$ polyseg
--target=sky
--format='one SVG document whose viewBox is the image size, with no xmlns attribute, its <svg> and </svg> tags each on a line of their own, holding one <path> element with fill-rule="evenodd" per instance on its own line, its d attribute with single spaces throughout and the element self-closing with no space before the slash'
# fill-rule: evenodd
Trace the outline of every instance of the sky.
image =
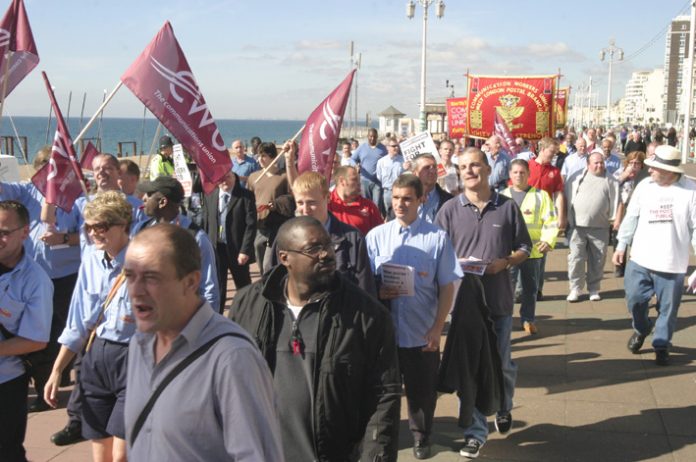
<svg viewBox="0 0 696 462">
<path fill-rule="evenodd" d="M 357 79 L 358 118 L 363 121 L 368 111 L 373 119 L 390 104 L 413 118 L 418 116 L 423 8 L 418 4 L 413 20 L 406 17 L 406 0 L 246 0 L 89 0 L 24 0 L 41 61 L 35 70 L 8 96 L 4 110 L 13 115 L 48 116 L 49 104 L 40 71 L 46 71 L 65 115 L 72 91 L 71 115 L 78 115 L 86 91 L 85 117 L 90 117 L 100 104 L 105 90 L 112 91 L 122 74 L 149 43 L 166 20 L 170 21 L 213 116 L 220 119 L 304 119 L 343 80 L 350 68 L 349 44 L 353 40 L 356 53 L 361 53 L 361 66 Z M 666 28 L 676 14 L 688 14 L 689 0 L 584 1 L 510 0 L 487 1 L 447 0 L 443 19 L 435 18 L 435 4 L 429 8 L 427 43 L 427 101 L 442 101 L 453 91 L 444 85 L 448 79 L 457 96 L 465 96 L 466 73 L 486 75 L 543 75 L 561 73 L 561 86 L 586 85 L 590 75 L 600 104 L 606 104 L 608 64 L 599 60 L 599 53 L 612 37 L 628 58 L 644 48 L 632 59 L 613 65 L 612 100 L 621 96 L 632 72 L 663 67 Z M 105 117 L 143 117 L 143 105 L 123 86 L 106 109 Z M 0 12 L 10 1 L 0 0 Z"/>
</svg>

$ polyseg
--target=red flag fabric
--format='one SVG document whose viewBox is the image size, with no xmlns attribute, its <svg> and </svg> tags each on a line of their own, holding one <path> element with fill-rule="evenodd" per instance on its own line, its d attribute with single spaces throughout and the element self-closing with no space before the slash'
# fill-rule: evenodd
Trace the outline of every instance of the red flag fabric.
<svg viewBox="0 0 696 462">
<path fill-rule="evenodd" d="M 69 213 L 76 198 L 83 192 L 84 177 L 76 158 L 74 149 L 70 135 L 46 74 L 42 72 L 54 113 L 56 117 L 57 128 L 54 138 L 51 155 L 48 162 L 32 177 L 32 181 L 44 196 L 47 203 L 55 205 Z"/>
<path fill-rule="evenodd" d="M 80 165 L 83 170 L 93 170 L 92 166 L 92 162 L 99 153 L 95 146 L 90 141 L 85 148 L 80 161 Z"/>
<path fill-rule="evenodd" d="M 229 153 L 192 73 L 189 65 L 174 35 L 171 24 L 167 21 L 152 41 L 121 77 L 122 82 L 133 92 L 183 146 L 187 150 L 198 166 L 204 191 L 209 194 L 221 179 L 230 171 L 232 164 Z"/>
<path fill-rule="evenodd" d="M 501 145 L 504 149 L 514 157 L 520 152 L 519 148 L 515 142 L 515 139 L 512 135 L 505 121 L 500 114 L 496 111 L 494 119 L 494 134 L 498 136 L 502 140 Z"/>
<path fill-rule="evenodd" d="M 310 115 L 306 122 L 298 152 L 298 172 L 311 171 L 322 173 L 330 180 L 337 144 L 355 70 L 352 70 L 339 86 L 334 89 Z"/>
<path fill-rule="evenodd" d="M 38 53 L 24 5 L 23 0 L 14 0 L 0 23 L 0 99 L 3 98 L 1 91 L 4 85 L 4 79 L 7 74 L 7 85 L 4 97 L 10 94 L 13 89 L 36 67 L 39 61 Z"/>
</svg>

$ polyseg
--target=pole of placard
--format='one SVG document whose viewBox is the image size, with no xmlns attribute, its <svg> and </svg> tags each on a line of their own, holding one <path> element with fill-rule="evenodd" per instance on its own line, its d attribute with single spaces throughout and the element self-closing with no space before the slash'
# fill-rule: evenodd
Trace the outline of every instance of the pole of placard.
<svg viewBox="0 0 696 462">
<path fill-rule="evenodd" d="M 96 112 L 73 141 L 73 145 L 77 146 L 77 144 L 84 136 L 89 129 L 93 124 L 100 116 L 106 106 L 110 101 L 123 84 L 120 79 L 116 86 L 108 96 L 104 100 Z"/>
<path fill-rule="evenodd" d="M 149 179 L 150 167 L 151 159 L 155 151 L 154 151 L 162 126 L 161 121 L 158 125 L 153 138 L 150 149 L 148 152 L 148 156 L 146 164 L 145 173 L 144 177 Z"/>
<path fill-rule="evenodd" d="M 261 173 L 256 179 L 254 183 L 254 185 L 258 183 L 264 176 L 268 171 L 278 160 L 281 156 L 277 155 L 268 166 L 265 167 Z M 299 135 L 301 134 L 304 129 L 306 125 L 303 125 L 298 131 L 290 140 L 290 142 L 294 142 Z"/>
</svg>

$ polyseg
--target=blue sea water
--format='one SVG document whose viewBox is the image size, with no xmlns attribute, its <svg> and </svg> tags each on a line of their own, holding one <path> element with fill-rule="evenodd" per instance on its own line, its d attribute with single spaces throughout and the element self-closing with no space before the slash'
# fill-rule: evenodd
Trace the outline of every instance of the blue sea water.
<svg viewBox="0 0 696 462">
<path fill-rule="evenodd" d="M 134 118 L 103 118 L 100 130 L 99 121 L 95 122 L 85 136 L 85 140 L 90 140 L 96 145 L 96 139 L 101 137 L 102 151 L 116 154 L 118 150 L 118 143 L 135 142 L 136 146 L 135 152 L 132 144 L 122 144 L 122 152 L 124 156 L 138 154 L 142 151 L 147 155 L 153 141 L 159 122 L 149 115 L 145 120 Z M 241 139 L 248 143 L 253 136 L 258 136 L 264 141 L 268 141 L 281 143 L 290 138 L 302 127 L 304 121 L 280 120 L 241 120 L 217 119 L 216 123 L 226 145 L 230 146 L 233 140 Z M 52 142 L 55 132 L 55 118 L 51 118 L 51 124 L 48 128 L 48 117 L 21 117 L 17 116 L 12 119 L 20 137 L 27 136 L 27 154 L 30 162 L 41 147 Z M 81 125 L 79 118 L 71 117 L 67 121 L 72 139 L 77 136 L 88 119 L 84 118 Z M 11 121 L 7 116 L 3 116 L 0 126 L 0 135 L 16 137 Z M 23 163 L 19 142 L 14 141 L 14 155 Z M 9 143 L 4 141 L 0 144 L 3 154 L 11 154 Z M 167 133 L 163 126 L 160 130 L 160 136 Z"/>
</svg>

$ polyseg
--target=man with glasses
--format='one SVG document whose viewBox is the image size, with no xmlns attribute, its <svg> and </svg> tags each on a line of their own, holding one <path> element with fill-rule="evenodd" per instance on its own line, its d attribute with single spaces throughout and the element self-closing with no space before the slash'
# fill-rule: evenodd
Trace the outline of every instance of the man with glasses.
<svg viewBox="0 0 696 462">
<path fill-rule="evenodd" d="M 2 460 L 10 462 L 26 462 L 25 450 L 23 446 L 27 422 L 28 377 L 21 356 L 45 348 L 49 339 L 51 325 L 53 286 L 47 274 L 24 250 L 24 242 L 29 235 L 29 214 L 26 208 L 17 201 L 0 201 L 0 310 L 0 451 Z"/>
<path fill-rule="evenodd" d="M 409 426 L 414 439 L 413 453 L 417 459 L 427 459 L 430 455 L 430 439 L 437 396 L 436 383 L 440 357 L 440 341 L 443 328 L 454 298 L 454 281 L 460 279 L 463 274 L 450 240 L 445 231 L 418 217 L 419 206 L 423 199 L 423 187 L 417 175 L 406 174 L 398 177 L 393 184 L 392 200 L 395 219 L 372 230 L 367 236 L 368 252 L 374 273 L 382 276 L 379 286 L 379 298 L 389 305 L 398 341 L 398 351 L 400 370 L 403 378 L 408 406 Z M 389 276 L 394 269 L 409 271 L 413 291 L 404 290 L 390 281 Z"/>
<path fill-rule="evenodd" d="M 274 376 L 274 388 L 279 404 L 280 426 L 285 459 L 290 461 L 319 460 L 397 460 L 401 384 L 398 371 L 394 332 L 387 310 L 376 300 L 337 272 L 334 245 L 323 224 L 311 217 L 303 216 L 290 219 L 282 225 L 277 235 L 278 265 L 262 280 L 244 288 L 236 296 L 228 316 L 247 330 L 256 341 Z"/>
<path fill-rule="evenodd" d="M 391 137 L 386 140 L 387 142 L 388 155 L 383 157 L 377 162 L 376 175 L 382 186 L 382 195 L 383 201 L 380 207 L 382 214 L 386 216 L 390 215 L 392 207 L 391 203 L 392 191 L 392 185 L 396 179 L 403 171 L 404 159 L 400 152 L 398 141 L 395 137 Z"/>
</svg>

